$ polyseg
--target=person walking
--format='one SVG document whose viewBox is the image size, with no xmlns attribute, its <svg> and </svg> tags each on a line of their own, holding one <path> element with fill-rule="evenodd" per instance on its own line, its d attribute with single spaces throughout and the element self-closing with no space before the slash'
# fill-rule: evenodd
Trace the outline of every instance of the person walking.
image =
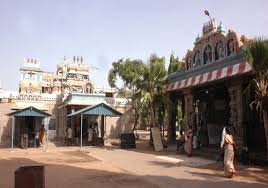
<svg viewBox="0 0 268 188">
<path fill-rule="evenodd" d="M 226 127 L 225 130 L 226 131 L 224 145 L 224 173 L 225 177 L 230 178 L 232 178 L 237 172 L 234 167 L 234 152 L 235 142 L 233 136 L 231 132 L 231 128 L 230 127 Z"/>
<path fill-rule="evenodd" d="M 28 148 L 28 129 L 26 128 L 22 128 L 21 137 L 21 148 L 26 149 Z"/>
<path fill-rule="evenodd" d="M 67 130 L 67 146 L 71 146 L 72 144 L 72 129 L 70 126 Z"/>
<path fill-rule="evenodd" d="M 221 142 L 220 146 L 223 151 L 223 147 L 225 142 L 226 130 L 226 126 L 224 126 L 222 132 L 221 138 Z"/>
<path fill-rule="evenodd" d="M 184 147 L 181 147 L 184 145 L 185 141 L 185 135 L 183 130 L 180 130 L 180 137 L 177 143 L 177 150 L 178 152 L 182 150 L 180 149 Z"/>
<path fill-rule="evenodd" d="M 192 139 L 193 135 L 192 126 L 190 125 L 186 133 L 185 140 L 186 140 L 184 146 L 185 151 L 188 157 L 191 157 L 192 155 Z"/>
<path fill-rule="evenodd" d="M 39 131 L 36 131 L 35 134 L 35 148 L 39 147 L 40 144 L 39 139 Z"/>
<path fill-rule="evenodd" d="M 226 132 L 226 126 L 224 126 L 222 130 L 221 139 L 220 148 L 219 157 L 218 155 L 216 160 L 218 161 L 222 161 L 223 163 L 224 159 L 224 147 Z"/>
<path fill-rule="evenodd" d="M 46 137 L 45 133 L 46 135 L 46 131 L 43 124 L 42 127 L 40 130 L 39 137 L 40 141 L 40 145 L 43 146 L 45 145 Z"/>
<path fill-rule="evenodd" d="M 91 145 L 92 145 L 93 136 L 93 132 L 92 125 L 90 125 L 88 129 L 88 144 Z"/>
</svg>

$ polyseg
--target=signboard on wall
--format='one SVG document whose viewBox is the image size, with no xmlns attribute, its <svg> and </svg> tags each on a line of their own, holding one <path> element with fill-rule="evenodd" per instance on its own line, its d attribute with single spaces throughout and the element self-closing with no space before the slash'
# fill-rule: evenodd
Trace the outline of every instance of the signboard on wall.
<svg viewBox="0 0 268 188">
<path fill-rule="evenodd" d="M 151 129 L 153 141 L 154 145 L 155 151 L 162 151 L 163 149 L 163 145 L 161 135 L 160 128 L 158 127 L 152 127 Z"/>
</svg>

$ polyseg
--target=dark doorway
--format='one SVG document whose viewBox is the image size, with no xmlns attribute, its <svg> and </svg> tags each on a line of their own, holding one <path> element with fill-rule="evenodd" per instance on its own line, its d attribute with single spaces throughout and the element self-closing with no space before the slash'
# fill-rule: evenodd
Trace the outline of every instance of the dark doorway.
<svg viewBox="0 0 268 188">
<path fill-rule="evenodd" d="M 35 120 L 35 117 L 29 116 L 30 117 L 26 117 L 26 122 L 25 127 L 26 125 L 26 130 L 28 130 L 29 139 L 33 139 L 34 138 L 35 128 L 35 122 L 34 124 Z"/>
<path fill-rule="evenodd" d="M 228 89 L 224 84 L 220 84 L 216 85 L 213 85 L 204 87 L 197 89 L 193 90 L 194 102 L 194 129 L 195 133 L 198 138 L 200 145 L 205 146 L 209 146 L 218 147 L 220 143 L 222 130 L 225 125 L 228 124 L 229 120 L 230 111 L 229 106 L 230 99 Z"/>
</svg>

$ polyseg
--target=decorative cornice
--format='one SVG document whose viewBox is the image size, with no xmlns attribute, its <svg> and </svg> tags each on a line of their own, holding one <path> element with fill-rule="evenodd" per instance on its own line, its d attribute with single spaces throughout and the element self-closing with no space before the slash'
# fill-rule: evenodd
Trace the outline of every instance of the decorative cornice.
<svg viewBox="0 0 268 188">
<path fill-rule="evenodd" d="M 245 58 L 243 54 L 241 53 L 239 54 L 234 56 L 226 57 L 225 59 L 219 60 L 219 61 L 207 64 L 194 69 L 188 70 L 180 70 L 176 72 L 171 74 L 167 76 L 168 83 L 173 82 L 179 80 L 186 79 L 192 76 L 202 74 L 206 72 L 207 72 L 223 68 L 227 66 L 232 65 L 243 62 L 245 62 Z"/>
</svg>

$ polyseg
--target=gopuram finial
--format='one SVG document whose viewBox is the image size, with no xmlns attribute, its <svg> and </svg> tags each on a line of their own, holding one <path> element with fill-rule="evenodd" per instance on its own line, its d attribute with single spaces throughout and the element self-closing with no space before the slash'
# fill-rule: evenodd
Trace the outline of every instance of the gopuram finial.
<svg viewBox="0 0 268 188">
<path fill-rule="evenodd" d="M 74 64 L 76 61 L 76 57 L 74 55 L 73 60 Z"/>
<path fill-rule="evenodd" d="M 77 63 L 79 63 L 79 56 L 77 56 L 76 59 Z"/>
<path fill-rule="evenodd" d="M 82 64 L 83 62 L 83 57 L 81 55 L 80 60 Z"/>
<path fill-rule="evenodd" d="M 63 63 L 66 64 L 67 63 L 67 59 L 65 55 L 63 58 Z"/>
</svg>

